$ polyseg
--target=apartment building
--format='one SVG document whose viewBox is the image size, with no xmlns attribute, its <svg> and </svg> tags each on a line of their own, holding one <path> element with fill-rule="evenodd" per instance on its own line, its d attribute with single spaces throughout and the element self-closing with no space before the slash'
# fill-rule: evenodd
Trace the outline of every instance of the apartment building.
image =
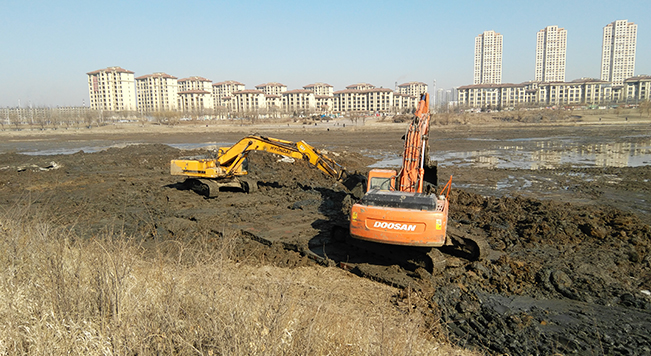
<svg viewBox="0 0 651 356">
<path fill-rule="evenodd" d="M 463 86 L 458 88 L 460 105 L 471 107 L 492 108 L 496 109 L 501 106 L 501 100 L 502 96 L 501 91 L 504 86 L 501 84 L 472 84 L 474 85 Z"/>
<path fill-rule="evenodd" d="M 522 105 L 578 105 L 583 104 L 588 105 L 608 103 L 619 100 L 623 90 L 616 90 L 610 82 L 589 78 L 583 78 L 568 82 L 529 82 L 518 84 L 484 84 L 458 87 L 459 105 L 476 108 L 502 109 Z M 630 86 L 635 86 L 638 82 L 631 79 Z M 632 96 L 636 89 L 629 89 Z"/>
<path fill-rule="evenodd" d="M 603 29 L 603 37 L 601 67 L 601 80 L 612 82 L 615 85 L 623 85 L 624 80 L 634 76 L 637 33 L 637 24 L 623 20 L 618 20 L 607 25 Z"/>
<path fill-rule="evenodd" d="M 475 38 L 474 76 L 473 84 L 501 84 L 502 76 L 502 60 L 503 40 L 502 35 L 491 30 L 492 31 L 485 31 Z"/>
<path fill-rule="evenodd" d="M 631 102 L 637 102 L 645 100 L 651 100 L 651 76 L 642 75 L 629 78 L 624 81 L 624 89 L 625 93 L 624 100 Z"/>
<path fill-rule="evenodd" d="M 235 99 L 235 111 L 240 113 L 253 112 L 259 112 L 266 109 L 266 102 L 265 93 L 260 90 L 254 90 L 251 89 L 247 90 L 243 90 L 232 93 Z"/>
<path fill-rule="evenodd" d="M 315 95 L 315 100 L 316 110 L 321 113 L 324 114 L 329 114 L 333 112 L 334 108 L 334 95 Z"/>
<path fill-rule="evenodd" d="M 283 101 L 282 96 L 278 95 L 268 94 L 270 95 L 265 95 L 265 103 L 267 112 L 275 116 L 280 114 L 282 110 L 283 105 Z"/>
<path fill-rule="evenodd" d="M 366 90 L 363 94 L 367 96 L 368 111 L 372 113 L 386 113 L 391 112 L 394 106 L 394 94 L 393 90 L 386 88 L 375 88 Z"/>
<path fill-rule="evenodd" d="M 282 108 L 287 112 L 296 112 L 309 113 L 313 112 L 316 108 L 316 102 L 314 93 L 310 90 L 304 89 L 296 89 L 294 90 L 286 91 L 282 93 Z"/>
<path fill-rule="evenodd" d="M 398 85 L 397 92 L 411 96 L 415 96 L 420 97 L 420 95 L 428 92 L 428 85 L 422 82 L 409 82 Z"/>
<path fill-rule="evenodd" d="M 165 73 L 160 72 L 142 76 L 136 78 L 136 83 L 138 103 L 138 110 L 141 112 L 152 112 L 175 111 L 178 109 L 178 85 L 177 78 Z"/>
<path fill-rule="evenodd" d="M 222 101 L 222 98 L 227 97 L 231 97 L 234 92 L 238 91 L 245 90 L 245 84 L 235 81 L 230 80 L 228 81 L 220 82 L 212 84 L 212 93 L 214 101 L 214 107 L 223 106 L 225 105 Z"/>
<path fill-rule="evenodd" d="M 342 90 L 333 92 L 334 104 L 334 110 L 340 112 L 362 111 L 366 111 L 366 106 L 365 97 L 360 99 L 360 94 L 361 90 L 353 89 L 346 89 Z"/>
<path fill-rule="evenodd" d="M 205 91 L 212 93 L 212 81 L 208 79 L 198 76 L 193 76 L 186 78 L 178 79 L 179 92 L 184 91 L 198 90 Z"/>
<path fill-rule="evenodd" d="M 567 39 L 567 31 L 557 26 L 548 26 L 537 33 L 535 72 L 534 81 L 543 82 L 565 82 L 566 57 Z"/>
<path fill-rule="evenodd" d="M 356 83 L 358 84 L 353 84 L 346 87 L 346 89 L 351 90 L 366 90 L 375 88 L 375 86 L 367 83 Z"/>
<path fill-rule="evenodd" d="M 137 107 L 134 72 L 116 66 L 94 71 L 87 73 L 88 79 L 89 96 L 90 98 L 89 104 L 91 109 L 95 110 L 118 111 L 135 111 Z"/>
<path fill-rule="evenodd" d="M 283 84 L 276 82 L 268 82 L 270 83 L 266 83 L 255 86 L 256 89 L 263 92 L 264 94 L 269 95 L 282 95 L 283 92 L 287 91 L 287 86 Z"/>
<path fill-rule="evenodd" d="M 316 96 L 333 96 L 333 86 L 329 84 L 325 83 L 315 83 L 313 84 L 309 84 L 303 87 L 303 89 L 309 90 L 313 92 Z"/>
<path fill-rule="evenodd" d="M 190 112 L 202 114 L 208 114 L 212 112 L 215 107 L 212 95 L 212 81 L 208 79 L 198 76 L 191 76 L 193 77 L 183 78 L 178 80 L 178 110 L 185 112 Z"/>
</svg>

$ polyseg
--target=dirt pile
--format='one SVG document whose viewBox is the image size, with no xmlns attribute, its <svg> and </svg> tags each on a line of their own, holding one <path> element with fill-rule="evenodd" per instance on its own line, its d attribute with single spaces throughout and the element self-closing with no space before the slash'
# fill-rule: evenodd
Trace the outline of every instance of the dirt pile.
<svg viewBox="0 0 651 356">
<path fill-rule="evenodd" d="M 651 229 L 634 215 L 603 206 L 581 206 L 522 198 L 486 198 L 456 190 L 452 198 L 452 218 L 461 223 L 469 223 L 485 232 L 489 244 L 497 253 L 493 254 L 494 260 L 478 261 L 456 267 L 448 266 L 443 275 L 431 278 L 437 289 L 431 300 L 443 310 L 443 317 L 457 339 L 502 353 L 516 354 L 591 353 L 602 354 L 646 354 L 651 351 L 651 338 L 646 331 L 651 325 Z"/>
</svg>

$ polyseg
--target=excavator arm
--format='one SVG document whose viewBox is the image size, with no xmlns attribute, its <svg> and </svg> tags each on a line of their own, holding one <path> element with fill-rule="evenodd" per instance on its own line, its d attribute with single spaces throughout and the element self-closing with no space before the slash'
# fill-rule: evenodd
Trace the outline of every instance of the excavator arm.
<svg viewBox="0 0 651 356">
<path fill-rule="evenodd" d="M 408 128 L 405 137 L 402 170 L 398 173 L 399 181 L 399 185 L 398 190 L 404 192 L 414 192 L 423 193 L 424 171 L 424 167 L 427 163 L 429 128 L 430 124 L 429 101 L 429 96 L 426 92 L 421 97 L 415 116 Z"/>
</svg>

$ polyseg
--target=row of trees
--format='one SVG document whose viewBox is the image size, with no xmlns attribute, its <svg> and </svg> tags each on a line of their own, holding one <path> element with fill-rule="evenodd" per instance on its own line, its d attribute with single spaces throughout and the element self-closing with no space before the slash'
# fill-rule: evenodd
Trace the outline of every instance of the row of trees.
<svg viewBox="0 0 651 356">
<path fill-rule="evenodd" d="M 276 121 L 281 120 L 300 120 L 320 118 L 323 110 L 296 110 L 292 112 L 283 112 L 277 108 L 272 108 L 243 112 L 231 112 L 225 108 L 221 108 L 209 110 L 198 110 L 189 112 L 169 111 L 160 111 L 149 113 L 140 113 L 131 111 L 113 112 L 92 110 L 85 107 L 76 107 L 74 108 L 8 108 L 0 109 L 0 124 L 2 131 L 10 128 L 19 129 L 25 128 L 38 129 L 52 128 L 50 129 L 88 128 L 125 121 L 134 121 L 142 124 L 151 123 L 166 125 L 178 125 L 181 121 L 192 120 L 241 120 L 242 123 L 246 122 L 253 123 L 266 120 Z M 344 113 L 346 118 L 354 122 L 365 121 L 368 116 L 374 113 L 356 111 Z M 635 109 L 641 117 L 644 113 L 647 117 L 651 115 L 651 101 L 646 100 L 639 103 Z M 442 114 L 465 113 L 464 107 L 451 108 L 447 106 L 436 108 L 435 112 Z M 510 111 L 523 114 L 514 116 L 525 117 L 524 111 L 534 107 L 517 107 Z M 398 112 L 389 113 L 389 115 L 411 114 L 414 109 L 405 109 Z M 619 105 L 613 109 L 616 115 L 621 115 L 625 109 L 624 105 Z M 442 122 L 455 121 L 448 115 L 441 115 Z M 493 111 L 500 108 L 489 109 Z M 561 111 L 561 107 L 556 110 Z"/>
</svg>

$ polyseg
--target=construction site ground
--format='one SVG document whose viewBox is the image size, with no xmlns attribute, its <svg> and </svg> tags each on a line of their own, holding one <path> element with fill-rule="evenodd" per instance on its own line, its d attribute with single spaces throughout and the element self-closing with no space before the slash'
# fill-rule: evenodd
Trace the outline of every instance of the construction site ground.
<svg viewBox="0 0 651 356">
<path fill-rule="evenodd" d="M 433 273 L 400 260 L 402 248 L 386 246 L 379 253 L 347 243 L 347 211 L 360 194 L 354 181 L 337 182 L 303 162 L 287 162 L 272 154 L 253 152 L 249 160 L 249 177 L 259 184 L 256 192 L 224 191 L 211 200 L 186 188 L 181 177 L 169 175 L 170 159 L 210 154 L 215 145 L 229 145 L 251 133 L 295 141 L 305 140 L 347 168 L 350 173 L 366 174 L 372 165 L 387 166 L 403 151 L 401 137 L 407 124 L 381 123 L 359 125 L 343 122 L 247 126 L 198 124 L 172 127 L 115 127 L 43 132 L 3 132 L 0 147 L 0 206 L 5 212 L 27 204 L 88 238 L 103 231 L 121 231 L 147 242 L 165 239 L 187 241 L 201 237 L 241 236 L 232 258 L 249 264 L 269 264 L 282 267 L 343 268 L 358 275 L 400 288 L 388 308 L 409 308 L 435 323 L 442 322 L 451 342 L 491 354 L 651 354 L 651 162 L 646 158 L 650 153 L 651 124 L 643 122 L 575 125 L 432 126 L 431 153 L 439 163 L 439 184 L 453 177 L 449 223 L 484 237 L 491 249 L 488 258 L 476 262 L 444 249 L 445 267 Z M 641 163 L 604 165 L 549 158 L 562 155 L 567 146 L 528 147 L 550 137 L 591 147 L 620 143 L 623 136 L 643 155 Z M 534 165 L 505 165 L 499 162 L 524 150 L 539 154 Z M 459 153 L 453 157 L 436 155 L 440 151 Z M 473 154 L 484 158 L 474 161 L 462 158 Z"/>
</svg>

